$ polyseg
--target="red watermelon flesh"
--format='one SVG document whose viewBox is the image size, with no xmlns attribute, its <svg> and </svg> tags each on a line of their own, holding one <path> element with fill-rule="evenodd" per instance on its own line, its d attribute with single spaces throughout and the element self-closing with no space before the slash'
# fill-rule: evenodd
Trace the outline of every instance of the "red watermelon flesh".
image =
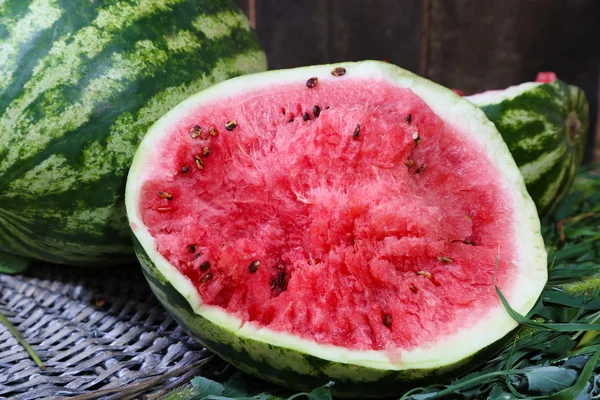
<svg viewBox="0 0 600 400">
<path fill-rule="evenodd" d="M 181 119 L 162 137 L 143 186 L 140 205 L 143 222 L 156 240 L 158 251 L 196 286 L 204 303 L 220 307 L 249 323 L 351 349 L 408 349 L 440 339 L 479 321 L 499 304 L 492 280 L 502 289 L 511 287 L 515 275 L 512 204 L 497 170 L 482 149 L 448 121 L 442 121 L 414 92 L 383 81 L 341 78 L 317 83 L 314 87 L 288 83 L 230 97 L 226 102 L 203 104 Z"/>
</svg>

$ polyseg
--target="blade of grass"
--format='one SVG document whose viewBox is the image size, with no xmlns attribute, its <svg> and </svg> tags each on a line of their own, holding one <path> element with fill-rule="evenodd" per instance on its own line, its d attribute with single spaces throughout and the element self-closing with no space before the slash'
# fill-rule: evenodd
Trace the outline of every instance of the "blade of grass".
<svg viewBox="0 0 600 400">
<path fill-rule="evenodd" d="M 587 331 L 600 331 L 600 324 L 576 323 L 540 323 L 525 317 L 514 310 L 496 285 L 494 285 L 496 292 L 509 315 L 517 322 L 525 326 L 542 330 L 550 330 L 560 332 Z"/>
<path fill-rule="evenodd" d="M 21 334 L 0 311 L 0 321 L 6 326 L 9 331 L 17 340 L 20 345 L 26 349 L 32 359 L 41 370 L 45 370 L 45 366 L 32 347 L 24 338 Z"/>
</svg>

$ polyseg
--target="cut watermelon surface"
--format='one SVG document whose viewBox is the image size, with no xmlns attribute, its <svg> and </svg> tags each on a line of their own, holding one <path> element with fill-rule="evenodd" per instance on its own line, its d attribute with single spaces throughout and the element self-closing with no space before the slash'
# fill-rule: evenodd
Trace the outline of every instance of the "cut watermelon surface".
<svg viewBox="0 0 600 400">
<path fill-rule="evenodd" d="M 437 327 L 449 321 L 461 321 L 451 325 L 456 330 L 473 324 L 498 300 L 492 285 L 496 255 L 501 251 L 496 278 L 503 288 L 514 276 L 514 245 L 511 233 L 510 196 L 502 186 L 496 170 L 477 143 L 469 143 L 469 137 L 439 119 L 423 101 L 411 91 L 382 81 L 339 79 L 322 82 L 314 88 L 287 84 L 233 97 L 225 104 L 201 106 L 181 121 L 160 142 L 155 165 L 142 188 L 143 221 L 157 241 L 158 250 L 195 285 L 205 303 L 222 307 L 241 319 L 335 345 L 359 349 L 382 349 L 394 344 L 406 349 L 450 333 Z M 224 126 L 233 119 L 238 126 L 230 132 Z M 193 127 L 202 127 L 199 137 Z M 210 136 L 210 127 L 220 132 Z"/>
<path fill-rule="evenodd" d="M 262 74 L 226 82 L 185 101 L 152 127 L 138 152 L 128 180 L 127 205 L 132 228 L 143 249 L 142 264 L 148 269 L 147 258 L 189 303 L 194 313 L 236 336 L 313 355 L 331 361 L 390 370 L 438 368 L 462 361 L 505 336 L 516 326 L 505 311 L 495 292 L 494 282 L 519 312 L 526 313 L 534 304 L 546 280 L 545 254 L 534 206 L 526 192 L 520 174 L 500 136 L 477 108 L 445 89 L 386 63 L 368 62 L 338 66 L 322 66 Z M 219 334 L 190 331 L 208 343 L 219 342 Z M 264 350 L 260 362 L 269 362 Z"/>
</svg>

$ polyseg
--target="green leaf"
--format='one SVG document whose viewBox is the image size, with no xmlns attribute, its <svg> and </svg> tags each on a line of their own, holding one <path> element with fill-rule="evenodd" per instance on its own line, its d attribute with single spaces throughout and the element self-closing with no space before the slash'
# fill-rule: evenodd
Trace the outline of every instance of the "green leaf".
<svg viewBox="0 0 600 400">
<path fill-rule="evenodd" d="M 578 373 L 571 369 L 552 366 L 546 366 L 533 369 L 525 374 L 528 380 L 528 389 L 530 392 L 549 393 L 553 393 L 570 386 L 577 380 Z"/>
<path fill-rule="evenodd" d="M 329 383 L 315 389 L 309 393 L 299 393 L 292 396 L 286 400 L 291 400 L 299 398 L 305 398 L 308 400 L 332 400 L 331 392 L 329 388 L 333 385 L 333 382 L 329 382 Z"/>
<path fill-rule="evenodd" d="M 329 388 L 331 384 L 328 386 L 323 386 L 316 389 L 306 395 L 307 399 L 310 400 L 331 400 L 332 396 Z"/>
<path fill-rule="evenodd" d="M 260 394 L 250 397 L 241 397 L 235 396 L 231 397 L 227 396 L 218 396 L 212 395 L 205 397 L 204 397 L 200 400 L 267 400 L 272 399 L 270 400 L 275 400 L 280 399 L 267 394 Z"/>
<path fill-rule="evenodd" d="M 174 389 L 161 398 L 160 396 L 160 400 L 194 400 L 197 398 L 195 389 L 190 385 L 181 386 Z"/>
<path fill-rule="evenodd" d="M 235 374 L 229 379 L 223 383 L 224 390 L 223 395 L 229 397 L 240 397 L 247 396 L 250 390 L 247 384 L 247 381 L 241 378 L 241 374 Z"/>
<path fill-rule="evenodd" d="M 19 256 L 1 251 L 0 252 L 0 273 L 13 274 L 19 274 L 24 272 L 28 269 L 31 264 L 31 260 L 30 259 Z"/>
<path fill-rule="evenodd" d="M 511 393 L 510 392 L 506 392 L 502 386 L 498 384 L 497 384 L 495 385 L 494 385 L 489 395 L 488 400 L 510 400 L 519 399 L 519 397 L 517 397 Z"/>
<path fill-rule="evenodd" d="M 210 396 L 219 396 L 223 394 L 225 390 L 224 386 L 219 383 L 204 377 L 199 376 L 192 378 L 191 383 L 196 391 L 197 399 L 204 399 Z"/>
<path fill-rule="evenodd" d="M 275 393 L 281 392 L 285 389 L 257 378 L 252 377 L 248 374 L 237 371 L 223 383 L 224 389 L 223 396 L 233 398 L 243 398 L 247 397 L 259 399 L 259 400 L 266 399 L 276 400 L 280 397 L 270 396 Z"/>
<path fill-rule="evenodd" d="M 553 259 L 557 262 L 581 256 L 589 255 L 589 253 L 594 251 L 595 247 L 600 240 L 600 235 L 594 237 L 590 237 L 580 243 L 564 247 L 560 250 L 548 255 L 548 259 Z"/>
<path fill-rule="evenodd" d="M 544 349 L 548 356 L 553 357 L 559 357 L 563 356 L 568 353 L 575 347 L 577 343 L 569 336 L 561 336 L 548 343 L 548 346 Z"/>
<path fill-rule="evenodd" d="M 600 356 L 600 349 L 598 349 L 586 364 L 576 382 L 573 386 L 566 388 L 555 394 L 548 399 L 552 400 L 568 400 L 575 399 L 584 389 L 593 373 L 598 361 L 598 359 Z"/>
<path fill-rule="evenodd" d="M 437 394 L 438 393 L 424 393 L 422 394 L 413 394 L 407 397 L 402 397 L 402 399 L 419 400 L 423 400 L 430 399 L 434 398 Z"/>
</svg>

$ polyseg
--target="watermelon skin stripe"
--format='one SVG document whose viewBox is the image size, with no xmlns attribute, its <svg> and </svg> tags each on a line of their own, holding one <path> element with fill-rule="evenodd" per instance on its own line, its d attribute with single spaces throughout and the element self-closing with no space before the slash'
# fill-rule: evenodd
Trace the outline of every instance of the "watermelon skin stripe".
<svg viewBox="0 0 600 400">
<path fill-rule="evenodd" d="M 23 256 L 59 263 L 98 265 L 130 263 L 134 258 L 123 201 L 126 173 L 136 148 L 149 126 L 165 112 L 193 93 L 229 77 L 266 70 L 266 58 L 246 18 L 232 1 L 189 0 L 72 1 L 32 0 L 24 4 L 45 4 L 63 12 L 53 18 L 51 26 L 43 25 L 6 60 L 0 56 L 0 74 L 13 77 L 0 83 L 0 188 L 0 248 Z M 0 7 L 3 21 L 15 23 L 33 13 L 19 0 L 6 0 Z M 0 25 L 0 47 L 13 39 L 8 30 Z M 49 34 L 58 35 L 49 47 Z M 13 15 L 3 12 L 17 9 L 19 13 Z"/>
<path fill-rule="evenodd" d="M 226 38 L 207 46 L 203 37 L 195 37 L 182 58 L 181 51 L 169 54 L 168 38 L 192 26 L 191 21 L 178 20 L 183 5 L 178 5 L 167 15 L 161 15 L 154 18 L 150 15 L 137 21 L 141 26 L 132 23 L 128 25 L 114 24 L 124 29 L 117 33 L 87 26 L 64 41 L 58 40 L 46 58 L 41 59 L 36 67 L 38 71 L 25 85 L 19 96 L 11 100 L 7 107 L 8 112 L 0 116 L 0 127 L 4 130 L 42 130 L 32 145 L 42 149 L 52 137 L 63 137 L 62 126 L 82 120 L 81 112 L 93 112 L 87 108 L 94 105 L 107 106 L 100 101 L 73 111 L 70 122 L 64 115 L 68 107 L 81 102 L 82 98 L 91 97 L 90 101 L 100 94 L 126 96 L 131 92 L 125 88 L 119 91 L 111 90 L 111 84 L 102 85 L 102 79 L 110 78 L 112 85 L 129 82 L 135 96 L 143 95 L 141 88 L 148 87 L 147 94 L 160 91 L 161 79 L 165 77 L 181 82 L 182 78 L 172 73 L 175 69 L 186 75 L 193 73 L 196 78 L 209 69 L 212 63 L 245 49 L 259 49 L 252 35 L 243 43 L 226 42 Z M 0 172 L 4 173 L 9 166 L 32 153 L 28 148 L 21 148 L 21 153 L 9 152 L 0 161 Z M 175 33 L 172 29 L 165 29 L 162 40 L 158 40 L 152 30 L 139 29 L 149 26 L 161 26 L 162 23 L 169 27 L 175 24 L 181 25 L 182 29 Z M 52 128 L 47 117 L 53 117 L 63 124 Z M 154 78 L 154 84 L 147 85 L 142 78 Z M 164 0 L 160 3 L 174 3 L 182 0 Z M 17 131 L 13 136 L 19 137 L 21 132 Z M 224 55 L 221 48 L 228 49 Z M 206 47 L 199 52 L 199 46 Z M 91 88 L 89 81 L 95 81 Z M 90 57 L 85 63 L 82 59 Z M 106 19 L 98 16 L 99 21 Z M 138 99 L 143 104 L 144 98 Z M 198 70 L 192 71 L 192 66 Z"/>
<path fill-rule="evenodd" d="M 23 73 L 23 66 L 30 58 L 31 52 L 22 53 L 21 48 L 25 46 L 30 48 L 33 41 L 41 36 L 49 43 L 52 34 L 51 30 L 64 13 L 50 0 L 33 0 L 29 1 L 12 1 L 4 2 L 0 8 L 0 95 L 4 96 L 13 82 L 21 80 L 27 75 Z M 16 89 L 18 82 L 11 88 Z"/>
<path fill-rule="evenodd" d="M 238 368 L 250 374 L 275 383 L 302 391 L 308 391 L 332 381 L 335 382 L 332 388 L 334 395 L 346 398 L 365 398 L 366 393 L 372 398 L 390 397 L 414 387 L 446 382 L 453 377 L 471 370 L 487 361 L 502 348 L 514 336 L 515 330 L 475 354 L 460 361 L 440 368 L 401 370 L 396 371 L 373 368 L 325 360 L 296 350 L 276 346 L 260 341 L 242 337 L 211 322 L 193 311 L 189 303 L 157 268 L 138 241 L 134 236 L 134 247 L 146 278 L 153 292 L 177 323 L 196 340 L 228 362 L 232 362 Z M 280 359 L 280 365 L 275 364 Z"/>
<path fill-rule="evenodd" d="M 483 93 L 466 98 L 480 107 L 501 133 L 524 177 L 528 191 L 536 204 L 540 216 L 545 217 L 551 213 L 573 183 L 576 170 L 582 161 L 586 138 L 586 133 L 589 126 L 589 107 L 583 91 L 578 88 L 557 80 L 551 83 L 534 85 L 528 83 L 521 85 L 523 89 L 513 96 L 503 97 L 499 91 L 497 97 L 485 97 Z"/>
<path fill-rule="evenodd" d="M 84 82 L 80 85 L 87 83 L 78 93 L 71 96 L 69 103 L 63 102 L 64 108 L 55 109 L 51 117 L 63 115 L 70 108 L 92 114 L 87 120 L 81 120 L 79 114 L 71 111 L 71 119 L 63 118 L 54 130 L 46 132 L 45 143 L 37 145 L 44 150 L 32 155 L 27 153 L 20 155 L 27 157 L 28 161 L 14 157 L 13 165 L 5 166 L 10 160 L 0 161 L 0 170 L 9 182 L 19 178 L 25 166 L 27 171 L 39 164 L 50 156 L 62 152 L 72 162 L 81 156 L 80 146 L 85 146 L 90 135 L 96 137 L 111 129 L 125 112 L 133 115 L 143 113 L 142 107 L 136 104 L 147 105 L 154 95 L 180 83 L 182 78 L 172 73 L 173 70 L 190 70 L 198 65 L 196 50 L 192 48 L 183 54 L 168 55 L 168 49 L 155 47 L 148 42 L 143 42 L 138 49 L 133 49 L 131 53 L 126 53 L 113 62 L 126 65 L 128 61 L 148 57 L 149 62 L 143 66 L 145 76 L 138 77 L 135 69 L 129 73 L 138 78 L 130 81 L 127 86 L 118 91 L 107 93 L 101 101 L 93 102 L 85 92 L 97 89 L 97 81 L 108 75 L 119 73 L 118 67 L 108 71 L 98 71 L 96 82 Z M 226 60 L 230 54 L 224 54 L 217 50 L 210 53 L 208 49 L 204 52 L 216 61 L 212 64 L 205 63 L 207 70 L 211 70 L 228 67 L 218 65 L 218 61 Z M 27 117 L 42 114 L 44 110 L 53 107 L 52 101 L 40 104 L 34 102 L 22 115 Z M 17 129 L 24 131 L 32 129 L 42 130 L 49 119 L 45 118 L 29 124 L 17 125 Z M 134 95 L 137 99 L 129 105 L 125 101 L 122 106 L 111 107 L 110 103 L 119 101 L 118 96 L 129 96 Z M 137 133 L 132 139 L 137 142 L 144 133 L 148 123 L 134 123 Z M 71 123 L 75 123 L 78 119 L 82 121 L 75 130 L 63 132 L 60 127 Z M 234 44 L 227 38 L 215 43 L 215 47 L 231 48 Z M 164 58 L 164 62 L 157 65 L 151 64 L 152 56 Z M 64 94 L 64 89 L 58 88 L 49 92 L 52 96 Z M 79 141 L 78 145 L 64 146 L 65 141 L 74 144 Z M 250 47 L 251 41 L 247 41 L 246 48 Z M 236 71 L 226 71 L 234 76 Z M 151 115 L 153 120 L 161 115 Z M 96 74 L 91 63 L 92 74 Z M 115 84 L 119 83 L 119 79 L 114 79 Z M 257 55 L 262 54 L 256 48 Z M 153 46 L 150 50 L 146 46 Z M 21 152 L 27 152 L 26 148 Z"/>
</svg>

